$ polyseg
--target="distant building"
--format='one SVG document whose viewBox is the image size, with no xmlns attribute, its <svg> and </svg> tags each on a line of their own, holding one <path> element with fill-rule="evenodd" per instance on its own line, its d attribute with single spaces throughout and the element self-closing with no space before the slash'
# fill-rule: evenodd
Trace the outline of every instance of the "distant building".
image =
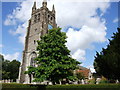
<svg viewBox="0 0 120 90">
<path fill-rule="evenodd" d="M 34 4 L 32 8 L 32 12 L 31 17 L 29 21 L 29 26 L 28 24 L 27 32 L 25 40 L 25 45 L 23 53 L 22 63 L 20 68 L 19 75 L 19 82 L 22 83 L 32 83 L 33 77 L 33 75 L 24 74 L 24 72 L 28 70 L 27 66 L 28 67 L 29 66 L 33 66 L 35 67 L 36 65 L 34 59 L 35 58 L 36 58 L 38 54 L 37 53 L 36 49 L 37 45 L 37 42 L 35 41 L 40 40 L 40 36 L 44 35 L 44 34 L 48 33 L 48 29 L 55 28 L 57 27 L 55 15 L 55 11 L 54 4 L 51 12 L 47 7 L 47 2 L 44 0 L 42 4 L 42 7 L 37 9 L 36 6 L 36 2 L 34 2 Z"/>
<path fill-rule="evenodd" d="M 80 66 L 78 70 L 76 70 L 76 73 L 78 73 L 78 72 L 84 75 L 85 79 L 92 79 L 93 77 L 91 70 L 87 68 Z"/>
</svg>

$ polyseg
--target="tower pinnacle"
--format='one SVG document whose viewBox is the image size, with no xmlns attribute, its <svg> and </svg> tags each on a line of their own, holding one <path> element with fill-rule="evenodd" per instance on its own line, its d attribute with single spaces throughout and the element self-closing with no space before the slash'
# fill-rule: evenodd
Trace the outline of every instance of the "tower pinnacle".
<svg viewBox="0 0 120 90">
<path fill-rule="evenodd" d="M 47 7 L 47 0 L 43 0 L 43 4 L 42 2 L 43 7 Z"/>
<path fill-rule="evenodd" d="M 47 2 L 47 0 L 43 0 L 43 2 Z"/>
<path fill-rule="evenodd" d="M 32 8 L 34 10 L 36 10 L 36 1 L 34 1 L 34 4 Z"/>
<path fill-rule="evenodd" d="M 52 12 L 55 13 L 55 8 L 53 3 Z"/>
</svg>

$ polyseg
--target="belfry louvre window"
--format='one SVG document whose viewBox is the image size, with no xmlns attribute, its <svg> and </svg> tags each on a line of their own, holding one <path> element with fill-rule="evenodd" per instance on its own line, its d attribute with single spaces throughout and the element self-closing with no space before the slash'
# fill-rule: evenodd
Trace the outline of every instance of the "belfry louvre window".
<svg viewBox="0 0 120 90">
<path fill-rule="evenodd" d="M 36 24 L 37 20 L 37 15 L 35 15 L 34 17 L 34 21 Z"/>
<path fill-rule="evenodd" d="M 52 20 L 52 16 L 50 19 Z"/>
<path fill-rule="evenodd" d="M 48 19 L 50 16 L 51 15 L 48 15 Z"/>
<path fill-rule="evenodd" d="M 40 12 L 38 15 L 38 21 L 40 21 Z"/>
</svg>

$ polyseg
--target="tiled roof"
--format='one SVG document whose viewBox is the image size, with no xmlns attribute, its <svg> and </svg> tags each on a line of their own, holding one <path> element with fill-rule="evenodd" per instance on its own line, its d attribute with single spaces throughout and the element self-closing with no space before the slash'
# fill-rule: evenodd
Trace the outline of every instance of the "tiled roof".
<svg viewBox="0 0 120 90">
<path fill-rule="evenodd" d="M 81 73 L 86 77 L 84 78 L 88 78 L 90 70 L 91 69 L 88 69 L 84 67 L 80 66 L 80 69 L 75 72 L 79 72 Z"/>
<path fill-rule="evenodd" d="M 88 78 L 90 70 L 88 69 L 84 70 L 77 70 L 77 72 L 84 73 L 82 74 L 86 77 L 84 78 Z"/>
</svg>

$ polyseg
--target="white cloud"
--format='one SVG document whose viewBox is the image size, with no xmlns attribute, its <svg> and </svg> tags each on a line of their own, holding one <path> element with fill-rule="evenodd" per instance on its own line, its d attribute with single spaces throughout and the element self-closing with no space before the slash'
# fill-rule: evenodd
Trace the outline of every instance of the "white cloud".
<svg viewBox="0 0 120 90">
<path fill-rule="evenodd" d="M 4 25 L 6 21 L 6 25 L 12 25 L 10 23 L 14 24 L 12 23 L 15 22 L 24 22 L 28 21 L 29 17 L 30 18 L 32 6 L 33 3 L 31 2 L 28 1 L 30 0 L 25 0 L 27 1 L 22 1 L 24 2 L 19 3 L 18 7 L 17 7 L 13 10 L 12 14 L 9 14 L 6 19 L 4 23 Z"/>
<path fill-rule="evenodd" d="M 91 70 L 92 74 L 93 73 L 95 72 L 94 66 L 91 65 L 86 67 Z"/>
<path fill-rule="evenodd" d="M 13 54 L 3 54 L 4 58 L 11 61 L 15 59 L 18 60 L 18 59 L 20 55 L 20 54 L 21 53 L 17 52 Z"/>
<path fill-rule="evenodd" d="M 81 28 L 78 30 L 71 28 L 68 29 L 67 34 L 68 38 L 67 39 L 67 44 L 66 44 L 71 51 L 72 56 L 78 60 L 85 60 L 85 55 L 86 49 L 93 49 L 94 47 L 93 43 L 105 42 L 106 40 L 106 30 L 105 19 L 101 16 L 104 15 L 106 11 L 109 7 L 110 5 L 109 0 L 105 0 L 108 2 L 99 2 L 95 0 L 90 1 L 88 2 L 84 2 L 84 0 L 81 0 L 81 2 L 75 2 L 75 0 L 69 0 L 72 2 L 57 0 L 49 0 L 48 3 L 48 8 L 51 10 L 53 4 L 55 5 L 56 13 L 57 24 L 61 27 L 64 28 L 70 26 L 74 27 L 75 28 Z M 34 3 L 29 1 L 31 0 L 28 0 L 21 2 L 17 8 L 13 10 L 13 13 L 8 16 L 12 16 L 10 17 L 9 17 L 5 20 L 12 20 L 18 23 L 18 22 L 22 22 L 24 24 L 20 24 L 18 25 L 16 30 L 10 30 L 10 34 L 11 32 L 14 36 L 15 35 L 19 34 L 19 38 L 18 36 L 19 42 L 20 42 L 24 44 L 25 34 L 26 36 L 26 30 L 29 18 L 31 17 L 31 12 L 33 4 Z M 41 1 L 37 3 L 37 7 L 41 7 L 42 3 L 42 0 L 39 0 Z M 100 16 L 97 12 L 98 9 L 100 13 Z"/>
<path fill-rule="evenodd" d="M 106 10 L 109 6 L 109 4 L 104 2 L 80 2 L 81 3 L 76 2 L 72 1 L 74 2 L 62 2 L 60 1 L 62 0 L 59 0 L 55 2 L 55 5 L 57 17 L 57 24 L 63 27 L 70 26 L 76 27 L 79 28 L 85 24 L 89 24 L 90 22 L 88 21 L 91 21 L 92 23 L 90 24 L 93 25 L 91 24 L 94 23 L 95 25 L 94 21 L 92 22 L 91 20 L 91 17 L 97 16 L 97 14 L 96 10 L 99 9 L 100 9 L 102 15 L 103 14 L 104 14 Z M 59 5 L 59 1 L 61 2 L 60 4 Z M 92 19 L 94 19 L 93 17 Z"/>
<path fill-rule="evenodd" d="M 101 29 L 102 30 L 98 29 L 97 30 L 95 29 L 87 26 L 83 26 L 79 31 L 72 29 L 74 28 L 69 28 L 67 32 L 67 36 L 68 36 L 67 40 L 67 44 L 68 48 L 74 52 L 75 51 L 79 48 L 81 49 L 85 49 L 90 47 L 91 43 L 96 42 L 103 42 L 107 40 L 105 37 L 106 33 L 105 28 L 104 26 L 103 30 Z"/>
<path fill-rule="evenodd" d="M 13 10 L 12 14 L 9 14 L 7 17 L 7 18 L 4 23 L 6 25 L 15 25 L 17 22 L 18 25 L 17 26 L 16 30 L 9 30 L 9 32 L 13 35 L 19 35 L 18 39 L 20 40 L 18 41 L 24 45 L 26 33 L 28 24 L 28 21 L 31 15 L 31 13 L 33 2 L 29 2 L 29 0 L 27 0 L 22 2 L 21 2 L 18 7 L 15 7 L 17 8 Z M 18 23 L 23 23 L 21 24 Z"/>
<path fill-rule="evenodd" d="M 13 30 L 9 30 L 9 34 L 10 33 L 13 35 L 19 35 L 18 39 L 20 40 L 18 41 L 24 45 L 26 33 L 27 29 L 26 31 L 27 22 L 23 23 L 22 25 L 18 25 L 17 29 L 15 31 Z"/>
<path fill-rule="evenodd" d="M 10 25 L 16 25 L 16 20 L 14 20 L 12 15 L 8 15 L 6 20 L 4 21 L 4 25 L 7 25 L 5 26 Z"/>
<path fill-rule="evenodd" d="M 113 23 L 117 23 L 119 20 L 119 18 L 115 18 L 113 21 Z"/>
<path fill-rule="evenodd" d="M 82 2 L 81 3 L 77 3 L 75 6 L 75 3 L 68 4 L 66 7 L 68 8 L 63 10 L 62 10 L 60 15 L 65 15 L 60 19 L 60 17 L 58 14 L 58 23 L 63 27 L 70 26 L 77 28 L 81 28 L 78 30 L 76 30 L 72 28 L 69 28 L 67 32 L 67 37 L 68 35 L 67 42 L 67 46 L 71 51 L 72 56 L 78 60 L 80 61 L 81 60 L 84 58 L 85 60 L 85 55 L 81 54 L 78 54 L 78 51 L 81 50 L 82 50 L 84 53 L 86 49 L 93 49 L 94 47 L 93 43 L 105 42 L 107 40 L 106 37 L 106 28 L 107 30 L 105 23 L 105 19 L 101 17 L 103 16 L 109 6 L 109 3 L 103 2 L 104 3 L 92 2 L 88 3 Z M 101 13 L 99 16 L 97 13 L 98 8 L 101 12 Z M 65 12 L 70 12 L 68 13 L 64 14 Z M 62 9 L 64 7 L 63 5 Z M 64 23 L 63 21 L 64 19 Z M 70 11 L 69 10 L 70 8 Z"/>
<path fill-rule="evenodd" d="M 72 56 L 74 59 L 81 60 L 85 60 L 85 51 L 83 50 L 78 49 Z"/>
<path fill-rule="evenodd" d="M 94 47 L 93 44 L 93 43 L 97 42 L 95 43 L 100 42 L 105 42 L 107 40 L 105 36 L 106 36 L 106 29 L 105 25 L 102 29 L 102 26 L 100 29 L 99 26 L 101 24 L 96 25 L 99 27 L 95 29 L 87 26 L 84 26 L 78 31 L 71 28 L 68 29 L 67 34 L 68 39 L 67 37 L 67 44 L 66 42 L 67 47 L 71 50 L 71 53 L 73 57 L 74 58 L 78 60 L 85 60 L 85 51 L 86 49 L 90 49 Z"/>
<path fill-rule="evenodd" d="M 0 44 L 0 48 L 4 47 L 2 46 L 4 45 Z"/>
</svg>

